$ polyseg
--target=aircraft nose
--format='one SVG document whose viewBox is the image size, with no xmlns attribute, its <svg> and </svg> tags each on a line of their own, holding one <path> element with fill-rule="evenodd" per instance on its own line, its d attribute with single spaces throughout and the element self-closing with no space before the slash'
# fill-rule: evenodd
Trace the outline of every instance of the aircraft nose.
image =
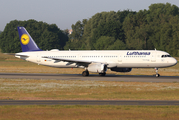
<svg viewBox="0 0 179 120">
<path fill-rule="evenodd" d="M 176 65 L 178 61 L 174 58 L 172 60 L 173 65 Z"/>
</svg>

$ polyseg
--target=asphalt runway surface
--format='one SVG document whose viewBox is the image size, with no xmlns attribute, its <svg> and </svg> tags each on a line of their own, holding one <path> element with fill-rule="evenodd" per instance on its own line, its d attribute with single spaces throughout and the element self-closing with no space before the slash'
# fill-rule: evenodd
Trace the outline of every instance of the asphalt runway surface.
<svg viewBox="0 0 179 120">
<path fill-rule="evenodd" d="M 179 82 L 179 76 L 162 76 L 158 78 L 154 77 L 156 76 L 135 75 L 112 75 L 108 74 L 105 76 L 101 76 L 94 74 L 89 75 L 91 76 L 85 77 L 84 77 L 80 74 L 40 74 L 16 73 L 0 73 L 0 78 L 19 79 L 28 79 L 47 80 L 83 80 L 106 81 L 113 81 L 132 82 L 175 82 L 173 83 Z M 179 101 L 167 101 L 143 100 L 0 100 L 0 105 L 179 105 Z"/>
<path fill-rule="evenodd" d="M 20 73 L 0 73 L 0 78 L 18 79 L 29 79 L 52 80 L 87 80 L 104 81 L 114 81 L 131 82 L 171 82 L 171 83 L 175 82 L 179 82 L 179 76 L 161 76 L 157 78 L 156 77 L 151 75 L 152 76 L 142 75 L 116 75 L 108 74 L 105 76 L 100 76 L 96 74 L 91 74 L 90 76 L 84 77 L 80 74 L 44 74 Z"/>
<path fill-rule="evenodd" d="M 164 105 L 177 105 L 177 106 L 179 105 L 179 101 L 157 101 L 141 100 L 0 100 L 0 105 L 137 105 L 141 106 L 148 105 L 146 106 L 157 105 L 159 106 Z"/>
</svg>

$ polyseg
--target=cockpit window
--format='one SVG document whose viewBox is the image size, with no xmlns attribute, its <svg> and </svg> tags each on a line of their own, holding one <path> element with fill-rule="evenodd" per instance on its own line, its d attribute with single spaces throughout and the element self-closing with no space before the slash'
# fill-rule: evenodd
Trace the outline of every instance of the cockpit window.
<svg viewBox="0 0 179 120">
<path fill-rule="evenodd" d="M 168 55 L 162 55 L 161 57 L 163 58 L 170 57 L 172 56 Z"/>
</svg>

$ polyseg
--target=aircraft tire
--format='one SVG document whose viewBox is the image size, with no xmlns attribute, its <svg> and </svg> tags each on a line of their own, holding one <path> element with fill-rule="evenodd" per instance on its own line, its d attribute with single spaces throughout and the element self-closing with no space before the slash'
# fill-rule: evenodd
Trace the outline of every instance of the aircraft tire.
<svg viewBox="0 0 179 120">
<path fill-rule="evenodd" d="M 89 76 L 89 72 L 87 71 L 83 71 L 82 74 L 82 76 Z"/>
<path fill-rule="evenodd" d="M 156 77 L 160 77 L 160 74 L 156 74 Z"/>
<path fill-rule="evenodd" d="M 105 73 L 99 73 L 100 76 L 105 76 L 107 74 Z"/>
</svg>

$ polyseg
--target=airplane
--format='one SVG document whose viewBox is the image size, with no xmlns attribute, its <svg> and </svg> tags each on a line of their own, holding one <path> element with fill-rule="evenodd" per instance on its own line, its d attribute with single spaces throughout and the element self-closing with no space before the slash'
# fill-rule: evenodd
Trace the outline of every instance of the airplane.
<svg viewBox="0 0 179 120">
<path fill-rule="evenodd" d="M 105 76 L 108 68 L 112 71 L 121 72 L 129 72 L 134 68 L 155 68 L 156 74 L 155 76 L 159 78 L 160 74 L 158 74 L 158 68 L 163 68 L 173 66 L 177 64 L 177 60 L 175 58 L 171 57 L 169 53 L 154 49 L 156 50 L 66 50 L 68 51 L 63 50 L 53 49 L 49 51 L 44 51 L 39 48 L 30 35 L 24 27 L 18 27 L 18 31 L 22 50 L 22 52 L 17 53 L 16 52 L 15 57 L 38 64 L 38 65 L 42 65 L 60 68 L 82 68 L 86 70 L 82 72 L 82 76 L 89 76 L 89 72 L 97 73 L 101 76 Z"/>
</svg>

